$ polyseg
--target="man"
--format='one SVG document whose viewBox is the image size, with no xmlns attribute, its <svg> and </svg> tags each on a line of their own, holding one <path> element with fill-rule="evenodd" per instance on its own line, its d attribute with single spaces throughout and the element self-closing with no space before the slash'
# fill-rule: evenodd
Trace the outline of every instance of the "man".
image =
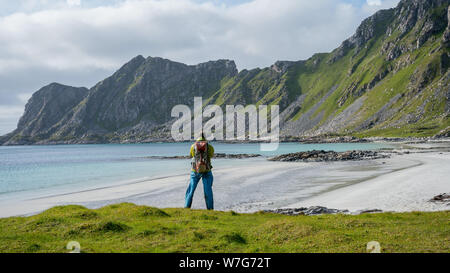
<svg viewBox="0 0 450 273">
<path fill-rule="evenodd" d="M 214 149 L 212 145 L 208 144 L 202 132 L 201 137 L 191 146 L 190 151 L 190 156 L 192 159 L 192 168 L 190 176 L 190 183 L 187 189 L 185 197 L 185 208 L 191 208 L 194 193 L 200 179 L 202 178 L 204 193 L 207 210 L 214 210 L 212 186 L 213 184 L 213 176 L 211 170 L 212 168 L 211 163 L 211 159 L 214 155 Z"/>
</svg>

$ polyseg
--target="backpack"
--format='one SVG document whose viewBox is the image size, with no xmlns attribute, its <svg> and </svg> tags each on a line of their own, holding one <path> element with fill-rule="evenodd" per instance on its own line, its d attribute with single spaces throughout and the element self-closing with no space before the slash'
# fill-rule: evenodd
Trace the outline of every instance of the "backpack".
<svg viewBox="0 0 450 273">
<path fill-rule="evenodd" d="M 206 172 L 210 170 L 210 166 L 208 155 L 208 143 L 205 141 L 196 141 L 194 145 L 193 169 L 198 173 L 202 173 Z"/>
</svg>

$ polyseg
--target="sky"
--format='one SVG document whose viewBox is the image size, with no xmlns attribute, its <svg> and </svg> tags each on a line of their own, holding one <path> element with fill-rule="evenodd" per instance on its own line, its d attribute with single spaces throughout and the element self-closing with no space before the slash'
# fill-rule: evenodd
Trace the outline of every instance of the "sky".
<svg viewBox="0 0 450 273">
<path fill-rule="evenodd" d="M 224 59 L 234 60 L 239 70 L 269 66 L 278 60 L 298 60 L 307 59 L 315 53 L 328 52 L 339 46 L 341 42 L 352 35 L 362 20 L 378 10 L 395 7 L 400 0 L 201 0 L 6 0 L 0 0 L 0 136 L 14 130 L 28 100 L 35 91 L 52 82 L 75 86 L 91 87 L 111 74 L 132 58 L 139 55 L 165 58 L 188 64 L 195 64 L 211 60 Z"/>
</svg>

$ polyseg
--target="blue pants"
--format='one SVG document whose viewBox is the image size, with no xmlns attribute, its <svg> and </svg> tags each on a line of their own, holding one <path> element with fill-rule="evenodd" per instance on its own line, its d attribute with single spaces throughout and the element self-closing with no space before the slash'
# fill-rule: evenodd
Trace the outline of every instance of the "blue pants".
<svg viewBox="0 0 450 273">
<path fill-rule="evenodd" d="M 204 195 L 207 209 L 210 210 L 214 210 L 213 197 L 212 187 L 213 183 L 213 176 L 211 171 L 204 173 L 199 173 L 192 171 L 191 172 L 190 179 L 190 183 L 187 189 L 185 197 L 185 208 L 190 208 L 192 204 L 193 196 L 199 181 L 201 177 L 203 182 Z"/>
</svg>

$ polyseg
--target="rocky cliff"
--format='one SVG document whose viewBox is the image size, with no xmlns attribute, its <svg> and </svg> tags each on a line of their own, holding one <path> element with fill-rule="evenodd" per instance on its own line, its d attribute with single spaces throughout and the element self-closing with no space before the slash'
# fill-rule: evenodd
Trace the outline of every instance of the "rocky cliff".
<svg viewBox="0 0 450 273">
<path fill-rule="evenodd" d="M 450 76 L 448 69 L 450 62 L 450 0 L 402 0 L 395 8 L 379 11 L 362 22 L 355 34 L 330 53 L 316 54 L 307 60 L 299 61 L 278 61 L 268 68 L 237 71 L 233 61 L 225 60 L 213 61 L 191 66 L 160 58 L 137 56 L 111 76 L 89 89 L 52 84 L 36 92 L 27 104 L 24 115 L 20 121 L 17 130 L 1 138 L 0 143 L 9 144 L 54 143 L 131 142 L 168 139 L 172 120 L 170 116 L 171 108 L 178 103 L 192 105 L 194 96 L 202 96 L 207 103 L 222 106 L 229 104 L 279 104 L 281 113 L 281 134 L 286 137 L 333 135 L 378 136 L 448 136 L 450 125 Z"/>
<path fill-rule="evenodd" d="M 78 105 L 87 95 L 89 91 L 86 87 L 78 88 L 62 85 L 57 83 L 53 83 L 42 88 L 34 93 L 26 105 L 24 114 L 20 119 L 16 130 L 3 137 L 6 138 L 15 138 L 12 143 L 21 144 L 25 144 L 42 140 L 44 141 L 51 137 L 57 128 L 60 121 L 62 119 L 70 113 L 72 109 Z"/>
</svg>

